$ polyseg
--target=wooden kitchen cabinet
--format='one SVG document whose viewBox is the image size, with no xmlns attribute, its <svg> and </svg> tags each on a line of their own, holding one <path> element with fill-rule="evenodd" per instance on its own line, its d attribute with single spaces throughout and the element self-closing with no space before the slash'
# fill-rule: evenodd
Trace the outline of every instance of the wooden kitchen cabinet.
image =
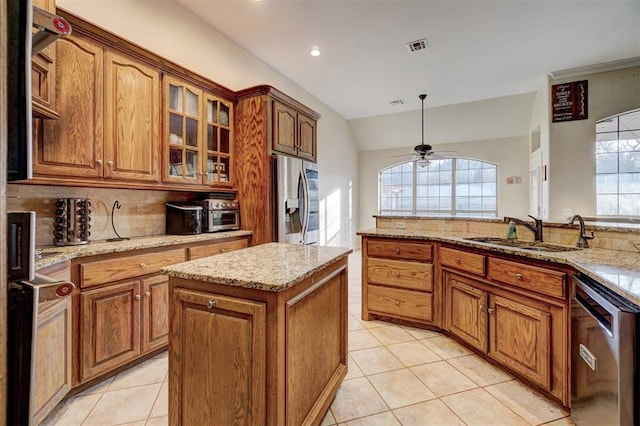
<svg viewBox="0 0 640 426">
<path fill-rule="evenodd" d="M 102 177 L 104 105 L 102 101 L 104 88 L 103 57 L 103 48 L 82 35 L 75 34 L 59 39 L 54 45 L 56 52 L 56 69 L 55 73 L 56 109 L 63 112 L 58 120 L 35 120 L 34 125 L 33 150 L 34 154 L 33 167 L 34 176 L 40 175 L 61 177 L 94 178 Z"/>
<path fill-rule="evenodd" d="M 141 352 L 146 353 L 167 345 L 168 341 L 169 325 L 169 288 L 168 277 L 164 275 L 157 275 L 141 280 L 142 289 L 141 312 Z"/>
<path fill-rule="evenodd" d="M 43 176 L 155 182 L 159 181 L 158 158 L 160 134 L 160 75 L 157 70 L 138 61 L 104 47 L 96 41 L 81 35 L 72 35 L 56 41 L 56 97 L 57 107 L 62 113 L 58 120 L 43 120 L 36 122 L 34 142 L 34 175 Z"/>
<path fill-rule="evenodd" d="M 164 131 L 165 139 L 165 159 L 163 167 L 164 182 L 197 185 L 231 186 L 233 147 L 233 137 L 231 124 L 233 119 L 233 103 L 205 92 L 202 88 L 189 84 L 178 78 L 168 75 L 164 77 L 165 103 Z"/>
<path fill-rule="evenodd" d="M 216 241 L 206 245 L 192 246 L 187 248 L 187 259 L 192 260 L 224 253 L 248 247 L 249 245 L 249 237 L 237 237 L 239 238 L 227 239 L 223 241 Z"/>
<path fill-rule="evenodd" d="M 237 424 L 238 419 L 243 419 L 243 424 L 264 424 L 266 408 L 266 303 L 178 288 L 174 290 L 171 317 L 172 327 L 178 337 L 171 347 L 173 359 L 180 360 L 179 371 L 172 369 L 170 378 L 172 398 L 171 423 L 177 425 L 206 424 L 226 425 Z"/>
<path fill-rule="evenodd" d="M 440 320 L 437 306 L 439 302 L 440 286 L 435 283 L 433 273 L 433 244 L 409 242 L 385 239 L 365 238 L 363 242 L 363 274 L 362 319 L 371 320 L 380 317 L 390 317 L 424 325 L 438 325 Z"/>
<path fill-rule="evenodd" d="M 131 361 L 140 354 L 140 284 L 139 280 L 135 280 L 103 288 L 81 292 L 80 297 L 81 370 L 81 380 L 86 380 Z"/>
<path fill-rule="evenodd" d="M 273 205 L 275 195 L 272 188 L 273 174 L 272 155 L 282 153 L 316 162 L 317 146 L 316 139 L 317 121 L 321 117 L 317 113 L 270 86 L 258 86 L 237 92 L 238 101 L 235 110 L 235 142 L 234 169 L 236 178 L 242 227 L 253 232 L 253 244 L 261 244 L 277 240 L 273 227 Z"/>
<path fill-rule="evenodd" d="M 533 265 L 510 258 L 506 259 L 448 247 L 440 247 L 440 259 L 444 287 L 444 323 L 443 328 L 463 342 L 476 349 L 568 407 L 569 402 L 568 377 L 568 315 L 569 309 L 566 276 L 565 271 Z"/>
<path fill-rule="evenodd" d="M 272 147 L 273 151 L 284 153 L 311 161 L 317 161 L 317 143 L 316 132 L 317 121 L 307 116 L 293 108 L 279 101 L 273 101 L 273 132 Z"/>
<path fill-rule="evenodd" d="M 56 113 L 55 96 L 56 91 L 55 70 L 56 50 L 54 45 L 49 45 L 32 57 L 31 90 L 32 88 L 32 110 L 34 118 L 49 119 L 56 119 L 60 116 Z M 50 13 L 56 14 L 55 0 L 32 0 L 33 7 L 38 7 Z"/>
</svg>

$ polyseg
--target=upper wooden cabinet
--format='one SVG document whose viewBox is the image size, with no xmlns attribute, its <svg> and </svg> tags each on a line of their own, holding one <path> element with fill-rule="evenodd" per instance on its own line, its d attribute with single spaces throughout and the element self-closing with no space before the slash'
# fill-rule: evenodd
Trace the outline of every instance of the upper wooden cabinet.
<svg viewBox="0 0 640 426">
<path fill-rule="evenodd" d="M 316 121 L 293 108 L 281 102 L 274 100 L 272 104 L 273 108 L 273 129 L 272 150 L 295 156 L 315 162 L 317 160 Z"/>
<path fill-rule="evenodd" d="M 232 169 L 232 134 L 233 106 L 231 102 L 217 97 L 196 86 L 192 85 L 172 76 L 165 76 L 164 81 L 165 109 L 164 125 L 165 145 L 165 161 L 163 167 L 163 178 L 164 182 L 201 185 L 230 186 Z"/>
<path fill-rule="evenodd" d="M 36 123 L 36 136 L 40 127 L 43 131 L 41 136 L 34 137 L 34 174 L 40 175 L 153 182 L 159 182 L 158 160 L 160 133 L 160 75 L 158 71 L 140 62 L 105 48 L 94 41 L 80 35 L 72 35 L 56 42 L 56 99 L 58 110 L 62 112 L 58 120 L 44 120 Z"/>
<path fill-rule="evenodd" d="M 50 45 L 32 57 L 32 83 L 33 115 L 38 118 L 58 118 L 55 102 L 55 64 L 56 52 L 55 45 Z M 33 6 L 38 7 L 48 12 L 55 14 L 56 10 L 55 4 L 55 0 L 32 0 Z"/>
</svg>

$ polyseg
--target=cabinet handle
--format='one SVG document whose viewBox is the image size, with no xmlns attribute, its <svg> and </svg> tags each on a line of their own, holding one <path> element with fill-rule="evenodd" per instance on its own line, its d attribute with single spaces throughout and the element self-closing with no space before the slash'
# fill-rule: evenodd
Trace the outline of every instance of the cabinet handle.
<svg viewBox="0 0 640 426">
<path fill-rule="evenodd" d="M 99 159 L 96 161 L 96 162 L 99 167 L 102 167 L 103 161 Z"/>
<path fill-rule="evenodd" d="M 489 308 L 488 310 L 487 308 L 487 312 L 490 314 L 491 314 L 495 311 L 494 310 L 493 308 Z"/>
<path fill-rule="evenodd" d="M 396 254 L 400 254 L 400 249 L 396 248 L 395 251 Z"/>
<path fill-rule="evenodd" d="M 208 309 L 212 309 L 215 305 L 216 307 L 216 301 L 214 300 L 209 300 L 207 303 L 207 307 Z"/>
<path fill-rule="evenodd" d="M 479 305 L 479 307 L 480 311 L 484 311 L 485 310 L 485 306 L 483 305 Z"/>
<path fill-rule="evenodd" d="M 395 276 L 399 278 L 401 276 L 400 272 L 396 272 L 395 275 Z"/>
<path fill-rule="evenodd" d="M 139 294 L 135 296 L 135 300 L 139 301 L 141 298 L 141 294 L 140 296 Z"/>
<path fill-rule="evenodd" d="M 112 160 L 109 160 L 107 163 L 109 167 L 113 167 L 113 163 L 114 164 Z"/>
<path fill-rule="evenodd" d="M 400 301 L 399 300 L 395 300 L 395 305 L 398 306 L 400 305 Z"/>
<path fill-rule="evenodd" d="M 148 297 L 152 294 L 148 291 L 146 293 L 145 291 L 145 296 Z"/>
<path fill-rule="evenodd" d="M 461 259 L 457 257 L 454 259 L 454 261 L 456 264 L 460 264 L 461 263 Z"/>
<path fill-rule="evenodd" d="M 223 248 L 220 250 L 224 253 L 228 251 L 228 249 L 227 248 Z"/>
<path fill-rule="evenodd" d="M 140 263 L 139 265 L 141 268 L 145 268 L 146 266 L 147 265 L 143 262 L 144 263 Z"/>
<path fill-rule="evenodd" d="M 523 280 L 523 275 L 519 273 L 516 273 L 515 276 L 516 279 L 519 280 Z"/>
</svg>

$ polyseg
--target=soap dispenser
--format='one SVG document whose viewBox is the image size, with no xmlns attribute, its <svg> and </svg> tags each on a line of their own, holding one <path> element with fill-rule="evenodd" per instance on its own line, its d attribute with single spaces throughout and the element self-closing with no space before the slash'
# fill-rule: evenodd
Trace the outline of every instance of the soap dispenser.
<svg viewBox="0 0 640 426">
<path fill-rule="evenodd" d="M 507 234 L 507 239 L 511 240 L 515 240 L 517 239 L 516 228 L 516 224 L 514 221 L 510 221 L 509 224 L 509 226 Z"/>
</svg>

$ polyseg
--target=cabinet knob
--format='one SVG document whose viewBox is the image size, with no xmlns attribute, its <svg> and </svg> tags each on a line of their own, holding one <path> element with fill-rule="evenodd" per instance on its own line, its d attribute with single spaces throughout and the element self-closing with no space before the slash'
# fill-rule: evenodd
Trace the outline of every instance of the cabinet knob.
<svg viewBox="0 0 640 426">
<path fill-rule="evenodd" d="M 519 273 L 516 273 L 515 276 L 516 279 L 519 280 L 523 280 L 523 275 Z"/>
<path fill-rule="evenodd" d="M 145 291 L 145 296 L 148 297 L 152 294 L 148 291 L 146 293 Z"/>
<path fill-rule="evenodd" d="M 146 267 L 146 263 L 142 262 L 144 263 L 140 263 L 139 265 L 141 268 L 145 268 Z"/>
<path fill-rule="evenodd" d="M 400 301 L 399 300 L 395 300 L 395 305 L 398 306 L 400 305 Z"/>
<path fill-rule="evenodd" d="M 400 249 L 396 248 L 395 251 L 396 254 L 400 254 Z"/>
<path fill-rule="evenodd" d="M 492 314 L 494 311 L 494 309 L 490 308 L 486 310 L 488 311 L 487 312 L 490 314 Z"/>
<path fill-rule="evenodd" d="M 141 299 L 141 295 L 136 295 L 135 298 L 135 300 L 139 301 Z"/>
<path fill-rule="evenodd" d="M 401 276 L 400 272 L 396 272 L 395 275 L 395 276 L 399 278 Z"/>
<path fill-rule="evenodd" d="M 212 309 L 216 304 L 216 301 L 214 300 L 209 300 L 207 303 L 207 307 L 208 309 Z"/>
<path fill-rule="evenodd" d="M 483 305 L 479 305 L 479 307 L 480 311 L 484 311 L 485 310 L 485 306 Z"/>
<path fill-rule="evenodd" d="M 99 167 L 101 167 L 103 163 L 103 161 L 99 159 L 96 161 L 96 162 Z"/>
<path fill-rule="evenodd" d="M 460 264 L 461 263 L 461 259 L 457 257 L 454 259 L 454 261 L 456 264 Z"/>
<path fill-rule="evenodd" d="M 228 251 L 228 249 L 227 248 L 223 248 L 220 250 L 224 253 Z"/>
<path fill-rule="evenodd" d="M 109 167 L 112 167 L 114 163 L 113 162 L 112 160 L 109 160 L 107 163 Z"/>
</svg>

